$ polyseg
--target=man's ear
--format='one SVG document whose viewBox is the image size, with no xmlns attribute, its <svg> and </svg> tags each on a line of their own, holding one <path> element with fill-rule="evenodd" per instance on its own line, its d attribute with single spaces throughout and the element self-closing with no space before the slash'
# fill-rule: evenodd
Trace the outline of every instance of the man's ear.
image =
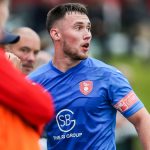
<svg viewBox="0 0 150 150">
<path fill-rule="evenodd" d="M 61 35 L 58 29 L 56 28 L 52 28 L 50 31 L 50 36 L 51 36 L 53 40 L 58 41 L 56 40 L 60 40 L 61 36 Z"/>
</svg>

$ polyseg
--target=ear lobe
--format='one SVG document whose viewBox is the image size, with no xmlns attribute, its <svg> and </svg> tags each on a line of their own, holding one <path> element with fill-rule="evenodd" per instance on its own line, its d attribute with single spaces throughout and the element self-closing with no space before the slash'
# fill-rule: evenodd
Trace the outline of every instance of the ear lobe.
<svg viewBox="0 0 150 150">
<path fill-rule="evenodd" d="M 50 30 L 50 34 L 53 40 L 59 40 L 60 38 L 60 34 L 57 29 L 54 29 L 54 28 Z"/>
</svg>

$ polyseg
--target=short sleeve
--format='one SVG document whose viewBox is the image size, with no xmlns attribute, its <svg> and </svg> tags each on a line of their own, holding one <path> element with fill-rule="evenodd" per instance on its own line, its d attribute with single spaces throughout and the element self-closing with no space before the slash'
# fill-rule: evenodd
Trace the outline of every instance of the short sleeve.
<svg viewBox="0 0 150 150">
<path fill-rule="evenodd" d="M 135 113 L 139 110 L 144 106 L 143 104 L 137 96 L 133 90 L 131 86 L 126 78 L 120 71 L 115 71 L 117 72 L 112 73 L 109 80 L 109 85 L 108 92 L 109 98 L 111 101 L 111 105 L 112 103 L 113 107 L 120 111 L 125 117 L 129 117 Z"/>
</svg>

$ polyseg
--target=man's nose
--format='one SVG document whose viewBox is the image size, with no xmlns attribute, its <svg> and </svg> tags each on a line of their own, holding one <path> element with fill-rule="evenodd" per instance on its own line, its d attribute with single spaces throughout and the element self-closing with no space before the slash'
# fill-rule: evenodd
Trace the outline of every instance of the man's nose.
<svg viewBox="0 0 150 150">
<path fill-rule="evenodd" d="M 83 39 L 88 41 L 91 40 L 92 37 L 91 32 L 86 32 L 83 37 Z"/>
<path fill-rule="evenodd" d="M 35 55 L 32 53 L 31 52 L 28 56 L 28 60 L 33 61 L 34 63 L 35 59 Z"/>
</svg>

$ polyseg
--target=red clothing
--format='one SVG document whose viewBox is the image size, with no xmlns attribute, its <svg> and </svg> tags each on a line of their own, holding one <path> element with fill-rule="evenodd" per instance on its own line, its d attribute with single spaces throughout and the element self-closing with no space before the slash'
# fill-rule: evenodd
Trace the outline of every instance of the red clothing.
<svg viewBox="0 0 150 150">
<path fill-rule="evenodd" d="M 22 134 L 22 132 L 26 134 L 26 130 L 28 134 L 29 130 L 35 134 L 39 133 L 40 132 L 41 133 L 43 126 L 49 121 L 50 121 L 54 114 L 54 109 L 52 99 L 50 95 L 46 92 L 44 92 L 44 89 L 39 85 L 35 85 L 25 79 L 25 76 L 10 63 L 5 57 L 5 55 L 2 49 L 0 49 L 0 119 L 0 141 L 2 141 L 3 137 L 7 137 L 7 135 L 1 136 L 4 134 L 9 134 L 9 130 L 2 130 L 3 124 L 3 120 L 10 128 L 12 125 L 12 134 L 15 134 L 20 136 L 17 137 L 21 137 L 19 134 Z M 19 127 L 17 132 L 17 130 L 17 129 L 18 124 L 23 125 L 22 129 L 25 129 L 24 131 L 19 131 Z M 1 147 L 2 142 L 1 144 L 0 142 L 0 149 L 6 150 L 5 148 Z M 16 122 L 20 122 L 21 123 L 16 124 L 14 120 L 18 120 Z M 29 133 L 26 137 L 26 139 L 28 138 L 27 137 L 31 135 Z M 28 149 L 23 149 L 26 150 L 30 150 L 28 146 Z M 7 118 L 9 118 L 8 123 L 7 122 Z M 13 130 L 13 126 L 15 130 L 16 129 L 14 132 Z M 38 139 L 37 135 L 35 139 Z M 27 140 L 26 142 L 24 143 L 28 144 Z M 9 143 L 8 141 L 5 145 Z M 31 150 L 33 150 L 32 147 Z M 5 116 L 6 113 L 6 118 Z M 4 132 L 3 134 L 1 133 Z"/>
</svg>

